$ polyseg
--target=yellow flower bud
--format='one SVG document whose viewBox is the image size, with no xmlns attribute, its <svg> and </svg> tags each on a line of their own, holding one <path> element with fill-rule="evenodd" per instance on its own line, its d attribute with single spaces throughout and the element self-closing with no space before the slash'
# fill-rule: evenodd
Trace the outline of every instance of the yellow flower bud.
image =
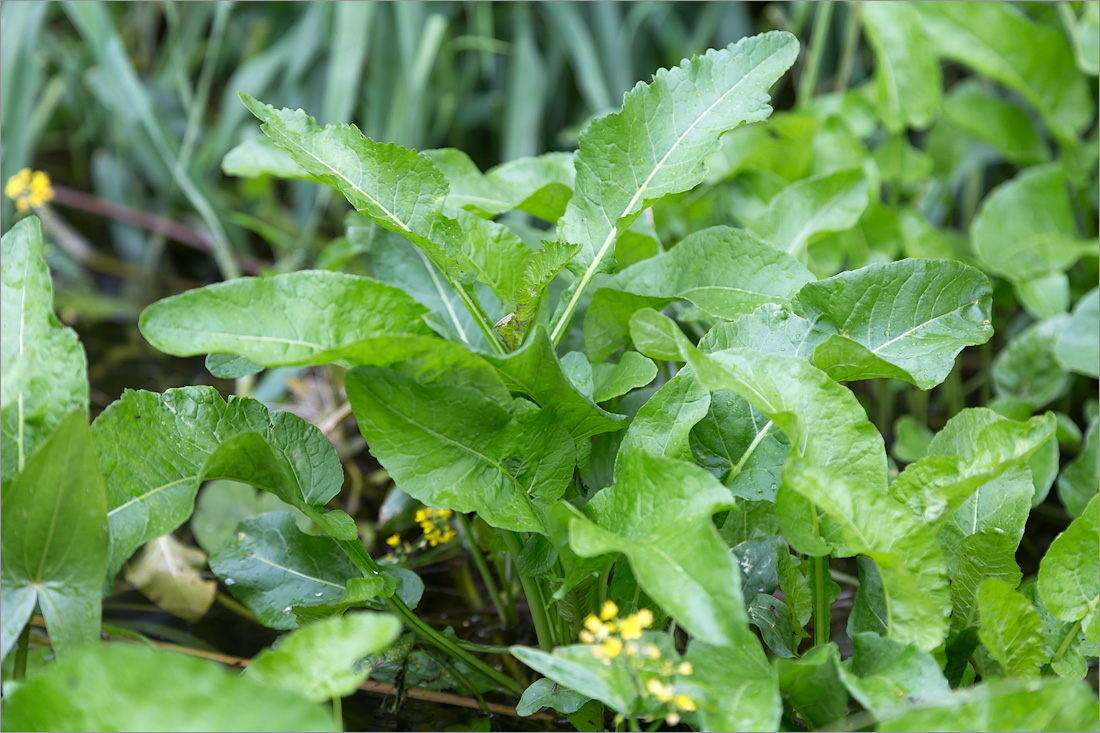
<svg viewBox="0 0 1100 733">
<path fill-rule="evenodd" d="M 677 708 L 684 711 L 691 712 L 696 710 L 695 702 L 687 695 L 682 693 L 677 695 L 676 695 L 673 701 Z"/>
<path fill-rule="evenodd" d="M 608 657 L 609 658 L 616 658 L 623 649 L 623 642 L 619 639 L 615 637 L 611 637 L 603 642 L 602 646 Z"/>
<path fill-rule="evenodd" d="M 613 601 L 607 600 L 602 606 L 600 612 L 600 619 L 604 621 L 608 621 L 616 617 L 618 613 L 618 607 Z"/>
</svg>

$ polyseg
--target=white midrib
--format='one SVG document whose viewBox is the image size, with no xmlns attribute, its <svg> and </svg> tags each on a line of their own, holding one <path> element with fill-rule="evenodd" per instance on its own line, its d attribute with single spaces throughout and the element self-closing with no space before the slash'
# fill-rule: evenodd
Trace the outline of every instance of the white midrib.
<svg viewBox="0 0 1100 733">
<path fill-rule="evenodd" d="M 17 470 L 22 473 L 25 462 L 24 435 L 25 416 L 24 407 L 24 390 L 21 389 L 17 398 L 17 429 L 16 433 L 17 451 Z M 20 357 L 24 357 L 24 336 L 26 325 L 26 306 L 27 280 L 30 264 L 30 256 L 27 256 L 25 263 L 22 281 L 20 309 L 20 324 L 18 350 Z"/>
<path fill-rule="evenodd" d="M 649 185 L 674 151 L 678 149 L 687 135 L 721 103 L 742 84 L 751 75 L 751 71 L 743 76 L 695 119 L 655 165 L 622 212 L 613 222 L 610 230 L 592 262 L 584 272 L 566 308 L 551 334 L 551 341 L 555 344 L 559 341 L 584 291 L 594 275 L 597 268 L 616 238 L 618 221 L 629 214 L 642 198 Z M 775 54 L 774 52 L 756 68 L 760 67 Z"/>
<path fill-rule="evenodd" d="M 938 320 L 942 318 L 947 317 L 973 305 L 969 302 L 917 325 L 889 340 L 871 350 L 871 353 L 877 354 L 881 350 Z"/>
</svg>

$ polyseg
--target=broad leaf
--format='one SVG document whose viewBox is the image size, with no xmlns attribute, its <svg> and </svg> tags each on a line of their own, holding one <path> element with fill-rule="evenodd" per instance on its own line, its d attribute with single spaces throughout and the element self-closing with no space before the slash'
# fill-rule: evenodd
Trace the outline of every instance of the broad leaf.
<svg viewBox="0 0 1100 733">
<path fill-rule="evenodd" d="M 1090 731 L 1095 724 L 1099 712 L 1095 695 L 1086 683 L 1049 679 L 1039 680 L 992 680 L 973 687 L 960 689 L 908 709 L 897 709 L 894 715 L 877 726 L 878 731 L 938 731 L 963 733 L 972 731 Z"/>
<path fill-rule="evenodd" d="M 954 85 L 944 101 L 944 114 L 951 122 L 970 133 L 993 144 L 1009 161 L 1024 165 L 1039 163 L 1049 159 L 1050 153 L 1046 143 L 1028 118 L 1026 112 L 1018 106 L 985 90 L 977 79 L 968 79 Z"/>
<path fill-rule="evenodd" d="M 426 504 L 462 512 L 477 511 L 486 522 L 505 529 L 545 533 L 545 511 L 563 493 L 572 476 L 576 458 L 572 439 L 552 409 L 540 409 L 523 399 L 505 405 L 450 377 L 431 382 L 418 381 L 395 369 L 362 366 L 348 373 L 344 380 L 355 417 L 373 455 L 382 463 L 402 490 Z"/>
<path fill-rule="evenodd" d="M 1043 651 L 1043 640 L 1039 615 L 1027 599 L 999 578 L 987 578 L 980 586 L 977 598 L 980 623 L 979 637 L 993 658 L 1000 663 L 1006 676 L 1038 679 L 1040 668 L 1046 659 Z"/>
<path fill-rule="evenodd" d="M 424 155 L 431 159 L 449 181 L 448 207 L 464 209 L 489 219 L 514 209 L 527 212 L 551 222 L 556 221 L 564 212 L 572 193 L 574 172 L 572 155 L 567 153 L 549 153 L 536 157 L 513 160 L 482 173 L 465 152 L 451 148 L 424 151 Z"/>
<path fill-rule="evenodd" d="M 602 363 L 592 366 L 593 390 L 593 401 L 603 402 L 625 394 L 637 388 L 643 387 L 651 383 L 657 375 L 657 366 L 653 361 L 634 351 L 626 351 L 617 363 Z"/>
<path fill-rule="evenodd" d="M 54 315 L 52 287 L 48 268 L 42 256 L 42 238 L 40 220 L 32 215 L 15 224 L 0 240 L 0 309 L 0 370 L 2 374 L 2 411 L 0 475 L 5 486 L 22 470 L 35 447 L 42 443 L 62 418 L 77 407 L 86 413 L 88 408 L 88 387 L 85 355 L 74 330 L 62 326 Z"/>
<path fill-rule="evenodd" d="M 1071 318 L 1063 314 L 1036 323 L 1013 338 L 995 359 L 991 374 L 994 386 L 999 395 L 1006 395 L 1019 399 L 1035 410 L 1044 406 L 1063 395 L 1070 386 L 1070 378 L 1056 353 L 1056 346 L 1061 334 L 1068 330 Z"/>
<path fill-rule="evenodd" d="M 402 623 L 395 616 L 370 613 L 356 613 L 320 621 L 301 628 L 281 638 L 277 646 L 263 651 L 252 660 L 246 676 L 272 687 L 317 703 L 352 694 L 367 677 L 372 669 L 368 666 L 358 667 L 357 662 L 368 655 L 380 653 L 396 641 L 402 630 Z"/>
<path fill-rule="evenodd" d="M 1063 33 L 1032 20 L 1016 7 L 999 3 L 924 4 L 914 3 L 914 7 L 922 18 L 927 38 L 940 55 L 965 65 L 1019 93 L 1036 107 L 1053 133 L 1063 139 L 1073 138 L 1089 124 L 1095 112 L 1084 77 L 1076 69 L 1073 53 Z"/>
<path fill-rule="evenodd" d="M 92 646 L 52 666 L 19 687 L 10 697 L 5 696 L 4 725 L 5 730 L 123 730 L 168 731 L 182 725 L 195 730 L 250 731 L 255 730 L 335 731 L 328 711 L 284 690 L 266 686 L 210 660 L 174 652 L 158 651 L 139 645 L 117 643 L 103 646 Z M 150 694 L 151 690 L 171 691 L 164 694 Z"/>
<path fill-rule="evenodd" d="M 1100 289 L 1094 288 L 1077 302 L 1073 309 L 1073 315 L 1069 322 L 1057 337 L 1056 354 L 1063 365 L 1070 370 L 1096 379 L 1100 377 L 1100 340 L 1097 336 L 1100 331 Z"/>
<path fill-rule="evenodd" d="M 517 715 L 528 716 L 546 707 L 550 707 L 561 713 L 568 714 L 576 712 L 591 698 L 561 685 L 548 678 L 540 678 L 526 688 L 516 706 Z"/>
<path fill-rule="evenodd" d="M 689 432 L 706 415 L 711 402 L 710 394 L 698 381 L 690 370 L 683 370 L 664 385 L 641 407 L 623 438 L 616 464 L 633 449 L 638 449 L 654 455 L 690 461 Z"/>
<path fill-rule="evenodd" d="M 1021 591 L 1032 604 L 1039 615 L 1044 639 L 1044 658 L 1050 660 L 1050 669 L 1063 678 L 1077 680 L 1085 679 L 1089 668 L 1088 658 L 1096 658 L 1100 653 L 1100 645 L 1088 641 L 1079 622 L 1063 622 L 1053 616 L 1046 608 L 1039 595 L 1037 582 L 1030 582 Z"/>
<path fill-rule="evenodd" d="M 1093 644 L 1097 644 L 1100 613 L 1100 579 L 1097 568 L 1100 564 L 1100 530 L 1097 525 L 1100 518 L 1100 500 L 1094 496 L 1081 515 L 1076 519 L 1054 540 L 1040 564 L 1038 579 L 1038 591 L 1046 608 L 1061 621 L 1081 624 L 1086 636 Z"/>
<path fill-rule="evenodd" d="M 711 522 L 712 515 L 733 505 L 731 494 L 708 473 L 690 464 L 635 449 L 619 455 L 614 484 L 596 494 L 586 506 L 587 519 L 576 518 L 570 521 L 570 546 L 584 558 L 617 551 L 627 556 L 637 584 L 698 640 L 720 645 L 745 645 L 751 636 L 741 592 L 739 568 Z"/>
<path fill-rule="evenodd" d="M 660 308 L 676 300 L 686 300 L 708 315 L 721 320 L 729 320 L 752 311 L 764 303 L 784 303 L 801 286 L 813 280 L 813 276 L 794 258 L 769 246 L 749 233 L 724 227 L 713 227 L 691 235 L 667 251 L 629 267 L 610 278 L 594 295 L 585 317 L 585 346 L 594 359 L 601 359 L 628 341 L 629 318 L 635 310 L 645 307 Z M 629 302 L 621 293 L 635 294 L 633 310 L 621 304 Z M 613 307 L 605 307 L 605 301 L 614 302 Z"/>
<path fill-rule="evenodd" d="M 790 450 L 790 444 L 785 434 L 754 407 L 735 392 L 717 391 L 712 394 L 708 413 L 691 429 L 691 449 L 695 461 L 712 472 L 738 497 L 749 500 L 774 502 L 779 485 L 782 467 Z"/>
<path fill-rule="evenodd" d="M 940 665 L 929 653 L 914 646 L 865 632 L 853 635 L 853 656 L 839 667 L 840 678 L 854 698 L 865 708 L 876 713 L 889 710 L 902 701 L 917 702 L 947 694 L 950 688 L 940 669 Z"/>
<path fill-rule="evenodd" d="M 844 717 L 848 709 L 848 693 L 839 676 L 839 655 L 835 643 L 815 647 L 798 659 L 779 659 L 775 660 L 780 687 L 799 715 L 811 728 L 826 728 Z"/>
<path fill-rule="evenodd" d="M 107 557 L 108 535 L 106 528 L 106 487 L 96 458 L 95 447 L 82 410 L 75 409 L 66 416 L 29 457 L 21 473 L 3 490 L 0 565 L 2 604 L 0 631 L 0 657 L 6 656 L 38 605 L 45 619 L 54 651 L 64 656 L 79 644 L 97 640 L 100 632 L 101 590 Z"/>
<path fill-rule="evenodd" d="M 1010 280 L 1019 288 L 1021 284 L 1035 278 L 1066 271 L 1082 256 L 1098 254 L 1096 240 L 1088 240 L 1079 236 L 1067 190 L 1063 171 L 1059 163 L 1030 168 L 994 189 L 983 201 L 971 228 L 972 245 L 975 253 L 986 270 Z"/>
<path fill-rule="evenodd" d="M 236 533 L 237 524 L 242 520 L 275 511 L 289 512 L 296 517 L 298 527 L 305 531 L 314 524 L 307 516 L 287 504 L 270 492 L 259 490 L 248 484 L 227 480 L 215 480 L 205 484 L 198 494 L 195 504 L 195 508 L 188 525 L 198 545 L 208 553 L 212 552 Z"/>
<path fill-rule="evenodd" d="M 946 518 L 980 487 L 996 478 L 1012 467 L 1023 465 L 1054 433 L 1057 421 L 1052 414 L 1034 417 L 1023 423 L 1002 417 L 988 408 L 970 408 L 958 414 L 934 437 L 924 458 L 908 466 L 890 486 L 890 493 L 907 504 L 927 521 L 934 522 Z"/>
<path fill-rule="evenodd" d="M 229 176 L 244 178 L 255 178 L 267 176 L 284 179 L 297 179 L 318 180 L 295 162 L 286 150 L 278 146 L 268 137 L 259 136 L 244 141 L 228 151 L 223 157 L 221 163 L 222 172 Z"/>
<path fill-rule="evenodd" d="M 514 349 L 520 347 L 527 335 L 534 326 L 546 291 L 550 283 L 576 254 L 580 246 L 556 242 L 544 242 L 542 248 L 531 255 L 524 265 L 516 284 L 516 289 L 510 300 L 515 305 L 515 310 L 503 319 L 498 328 L 506 343 Z"/>
<path fill-rule="evenodd" d="M 996 529 L 1003 531 L 1012 542 L 1014 551 L 1023 536 L 1026 521 L 1031 510 L 1034 485 L 1030 470 L 1025 466 L 1013 466 L 992 480 L 981 485 L 941 522 L 937 532 L 937 538 L 943 552 L 949 574 L 953 574 L 958 565 L 966 538 L 985 530 Z"/>
<path fill-rule="evenodd" d="M 327 605 L 339 602 L 351 591 L 358 595 L 359 605 L 371 605 L 367 598 L 391 597 L 396 591 L 395 578 L 386 572 L 366 579 L 331 537 L 306 535 L 296 527 L 294 517 L 286 512 L 274 512 L 241 521 L 235 535 L 210 555 L 210 567 L 234 596 L 250 609 L 263 625 L 277 629 L 298 628 L 295 608 Z"/>
<path fill-rule="evenodd" d="M 861 7 L 861 20 L 875 54 L 875 92 L 879 114 L 890 131 L 897 133 L 909 128 L 926 129 L 939 113 L 942 94 L 942 81 L 939 62 L 933 45 L 923 32 L 920 17 L 907 3 L 884 4 L 880 3 L 869 3 Z"/>
<path fill-rule="evenodd" d="M 176 295 L 153 304 L 142 313 L 140 324 L 143 335 L 158 349 L 177 356 L 216 353 L 236 354 L 264 367 L 307 363 L 312 356 L 376 333 L 431 333 L 422 319 L 428 309 L 397 288 L 370 279 L 328 271 L 303 271 L 268 278 L 241 278 Z"/>
<path fill-rule="evenodd" d="M 1080 516 L 1091 499 L 1097 495 L 1100 488 L 1100 431 L 1097 420 L 1093 419 L 1089 426 L 1081 451 L 1075 460 L 1066 467 L 1058 478 L 1058 497 L 1072 516 Z"/>
<path fill-rule="evenodd" d="M 346 514 L 324 514 L 324 505 L 340 490 L 344 474 L 334 448 L 319 429 L 290 413 L 268 411 L 258 400 L 231 398 L 227 404 L 212 387 L 185 387 L 160 394 L 129 390 L 98 417 L 92 427 L 108 489 L 108 515 L 111 531 L 111 549 L 108 573 L 111 577 L 138 546 L 173 531 L 191 515 L 196 491 L 203 480 L 223 478 L 249 483 L 270 492 L 342 536 L 355 536 L 355 530 Z"/>
<path fill-rule="evenodd" d="M 953 606 L 952 627 L 957 630 L 972 626 L 977 620 L 979 590 L 985 580 L 991 578 L 999 580 L 1014 588 L 1019 585 L 1022 574 L 1014 558 L 1018 540 L 997 528 L 980 530 L 962 539 L 957 566 L 951 573 L 951 593 Z"/>
<path fill-rule="evenodd" d="M 697 703 L 700 729 L 714 731 L 773 731 L 779 726 L 782 708 L 776 671 L 772 668 L 755 639 L 749 639 L 747 644 L 736 646 L 714 646 L 693 638 L 684 657 L 693 667 L 692 675 L 676 678 L 677 690 L 693 688 L 699 692 L 690 695 Z"/>
<path fill-rule="evenodd" d="M 802 180 L 790 185 L 770 200 L 766 209 L 748 225 L 749 230 L 776 248 L 790 254 L 801 261 L 805 260 L 808 246 L 816 235 L 847 230 L 858 222 L 868 203 L 868 182 L 861 169 L 847 169 Z"/>
</svg>

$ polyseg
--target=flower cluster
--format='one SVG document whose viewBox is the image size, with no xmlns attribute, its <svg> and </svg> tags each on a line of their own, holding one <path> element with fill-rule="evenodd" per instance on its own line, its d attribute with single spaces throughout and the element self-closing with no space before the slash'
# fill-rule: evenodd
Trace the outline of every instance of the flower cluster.
<svg viewBox="0 0 1100 733">
<path fill-rule="evenodd" d="M 24 212 L 31 208 L 39 208 L 54 198 L 54 192 L 48 175 L 41 171 L 33 171 L 28 168 L 24 168 L 8 179 L 5 189 L 5 195 L 14 201 L 18 211 Z"/>
<path fill-rule="evenodd" d="M 622 655 L 631 669 L 636 672 L 640 669 L 635 660 L 660 660 L 662 653 L 655 644 L 639 644 L 644 630 L 653 625 L 654 619 L 652 612 L 647 609 L 641 609 L 636 613 L 622 618 L 618 617 L 618 607 L 613 601 L 606 601 L 601 608 L 599 615 L 593 614 L 584 619 L 584 629 L 578 634 L 581 641 L 592 646 L 592 654 L 606 665 Z M 667 658 L 660 666 L 660 677 L 652 677 L 646 682 L 644 692 L 666 706 L 665 722 L 675 726 L 679 721 L 681 712 L 690 712 L 696 710 L 695 701 L 687 694 L 680 692 L 669 682 L 676 674 L 687 676 L 694 672 L 690 662 L 675 663 Z"/>
<path fill-rule="evenodd" d="M 428 507 L 417 511 L 415 519 L 422 529 L 425 538 L 432 547 L 450 542 L 457 534 L 447 521 L 453 514 L 452 510 Z"/>
</svg>

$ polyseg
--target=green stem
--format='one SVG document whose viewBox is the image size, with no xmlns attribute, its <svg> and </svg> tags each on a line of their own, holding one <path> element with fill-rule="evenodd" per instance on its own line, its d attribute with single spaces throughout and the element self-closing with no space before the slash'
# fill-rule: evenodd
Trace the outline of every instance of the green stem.
<svg viewBox="0 0 1100 733">
<path fill-rule="evenodd" d="M 477 546 L 475 537 L 468 521 L 464 514 L 460 512 L 455 514 L 466 541 L 468 550 L 491 598 L 494 607 L 503 626 L 508 627 L 508 618 L 501 600 L 501 596 L 487 564 L 480 550 Z"/>
<path fill-rule="evenodd" d="M 814 613 L 814 635 L 815 647 L 828 643 L 830 638 L 830 610 L 826 595 L 826 578 L 828 574 L 828 556 L 813 557 L 814 581 L 813 593 Z"/>
<path fill-rule="evenodd" d="M 540 648 L 545 651 L 550 651 L 554 646 L 554 639 L 547 619 L 545 604 L 540 587 L 534 579 L 527 577 L 525 573 L 519 572 L 519 576 L 531 615 Z M 517 534 L 502 529 L 502 535 L 509 553 L 518 567 L 518 556 L 522 549 Z"/>
<path fill-rule="evenodd" d="M 846 89 L 851 76 L 852 68 L 859 41 L 861 26 L 860 22 L 861 2 L 855 0 L 847 4 L 847 13 L 844 42 L 841 58 L 839 62 L 834 85 L 834 91 L 839 93 Z"/>
<path fill-rule="evenodd" d="M 504 354 L 508 351 L 493 329 L 487 314 L 476 298 L 458 284 L 451 282 L 453 288 L 472 316 L 479 329 L 490 346 L 496 354 Z"/>
<path fill-rule="evenodd" d="M 338 696 L 334 696 L 331 701 L 335 726 L 338 731 L 343 731 L 344 729 L 342 713 L 342 699 Z"/>
<path fill-rule="evenodd" d="M 804 107 L 808 104 L 816 89 L 821 59 L 827 40 L 833 6 L 833 2 L 820 2 L 817 6 L 811 35 L 809 53 L 799 85 L 797 92 L 797 107 Z"/>
<path fill-rule="evenodd" d="M 872 388 L 875 402 L 875 411 L 879 432 L 884 436 L 888 435 L 892 426 L 893 402 L 892 385 L 885 379 L 874 380 Z"/>
<path fill-rule="evenodd" d="M 460 660 L 514 694 L 521 695 L 524 689 L 520 684 L 458 646 L 453 640 L 446 637 L 421 620 L 400 598 L 395 596 L 385 599 L 387 606 L 392 612 L 401 617 L 408 627 L 445 653 Z M 380 572 L 379 568 L 362 543 L 357 538 L 353 540 L 336 539 L 339 545 L 365 576 L 370 577 Z"/>
<path fill-rule="evenodd" d="M 629 729 L 637 733 L 641 733 L 641 728 L 639 723 L 637 719 L 631 715 L 626 718 Z"/>
<path fill-rule="evenodd" d="M 13 679 L 16 681 L 21 681 L 25 678 L 29 649 L 29 642 L 31 623 L 28 621 L 21 632 L 19 637 L 16 655 L 14 663 Z"/>
</svg>

